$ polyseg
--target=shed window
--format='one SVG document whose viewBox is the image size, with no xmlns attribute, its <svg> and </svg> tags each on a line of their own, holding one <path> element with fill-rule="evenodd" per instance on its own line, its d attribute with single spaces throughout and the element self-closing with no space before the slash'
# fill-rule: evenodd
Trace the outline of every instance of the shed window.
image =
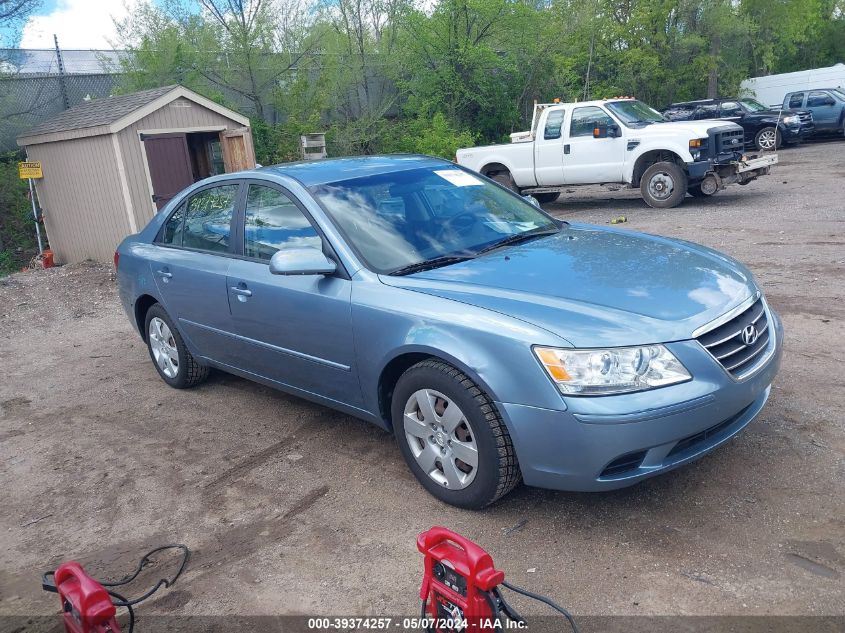
<svg viewBox="0 0 845 633">
<path fill-rule="evenodd" d="M 286 194 L 274 188 L 258 185 L 250 185 L 246 204 L 244 235 L 244 256 L 267 260 L 278 250 L 301 247 L 310 247 L 321 248 L 322 242 L 317 232 L 302 212 Z"/>
<path fill-rule="evenodd" d="M 229 248 L 229 240 L 233 213 L 239 185 L 235 184 L 209 188 L 203 190 L 191 197 L 187 204 L 187 211 L 184 223 L 182 245 L 187 248 L 218 252 L 227 252 Z"/>
</svg>

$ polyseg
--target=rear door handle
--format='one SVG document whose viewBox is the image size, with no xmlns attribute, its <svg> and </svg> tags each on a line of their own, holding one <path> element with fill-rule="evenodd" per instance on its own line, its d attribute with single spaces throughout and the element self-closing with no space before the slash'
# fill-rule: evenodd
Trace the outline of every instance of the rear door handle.
<svg viewBox="0 0 845 633">
<path fill-rule="evenodd" d="M 565 144 L 563 150 L 564 148 L 564 154 L 570 154 L 570 144 Z"/>
<path fill-rule="evenodd" d="M 172 278 L 173 275 L 166 269 L 162 270 L 158 270 L 156 274 L 160 275 L 163 279 L 168 279 Z"/>
<path fill-rule="evenodd" d="M 239 286 L 231 287 L 232 292 L 237 295 L 245 297 L 251 297 L 252 293 L 249 289 L 240 287 Z"/>
</svg>

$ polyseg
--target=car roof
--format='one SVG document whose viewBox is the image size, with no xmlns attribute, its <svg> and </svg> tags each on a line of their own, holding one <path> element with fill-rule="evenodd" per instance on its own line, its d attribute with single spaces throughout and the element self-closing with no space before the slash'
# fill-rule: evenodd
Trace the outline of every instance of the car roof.
<svg viewBox="0 0 845 633">
<path fill-rule="evenodd" d="M 407 155 L 397 154 L 354 157 L 335 158 L 294 162 L 259 168 L 258 173 L 271 173 L 291 177 L 307 187 L 345 180 L 411 169 L 456 166 L 444 159 L 420 155 Z"/>
</svg>

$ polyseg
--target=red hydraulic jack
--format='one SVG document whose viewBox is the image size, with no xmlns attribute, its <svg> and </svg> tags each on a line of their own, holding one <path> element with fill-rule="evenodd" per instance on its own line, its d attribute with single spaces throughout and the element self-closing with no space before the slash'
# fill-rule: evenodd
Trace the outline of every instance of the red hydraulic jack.
<svg viewBox="0 0 845 633">
<path fill-rule="evenodd" d="M 434 633 L 446 633 L 452 631 L 496 631 L 502 629 L 502 616 L 519 625 L 525 626 L 525 621 L 501 594 L 500 586 L 548 605 L 566 617 L 574 633 L 578 633 L 577 626 L 568 611 L 545 597 L 509 584 L 504 580 L 504 572 L 495 568 L 491 556 L 477 544 L 444 527 L 434 527 L 418 536 L 417 543 L 418 550 L 424 555 L 424 575 L 420 593 L 422 604 L 421 617 Z"/>
<path fill-rule="evenodd" d="M 163 586 L 167 588 L 174 584 L 186 566 L 190 550 L 184 545 L 176 544 L 159 547 L 147 553 L 142 559 L 134 573 L 118 581 L 113 582 L 99 581 L 88 575 L 78 562 L 70 561 L 62 564 L 53 572 L 48 572 L 43 575 L 42 586 L 44 590 L 58 593 L 61 601 L 63 625 L 66 633 L 122 633 L 116 619 L 116 607 L 125 607 L 129 614 L 127 633 L 132 633 L 135 620 L 133 606 L 146 599 Z M 175 548 L 182 552 L 181 564 L 172 579 L 162 579 L 150 590 L 138 598 L 128 600 L 111 588 L 127 584 L 135 579 L 149 562 L 152 555 L 158 552 Z"/>
</svg>

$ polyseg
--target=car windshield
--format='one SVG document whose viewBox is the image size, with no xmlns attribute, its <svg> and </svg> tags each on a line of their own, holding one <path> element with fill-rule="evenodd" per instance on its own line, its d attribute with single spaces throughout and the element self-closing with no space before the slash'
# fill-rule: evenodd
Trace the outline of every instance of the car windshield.
<svg viewBox="0 0 845 633">
<path fill-rule="evenodd" d="M 659 112 L 647 105 L 637 100 L 629 100 L 610 102 L 606 106 L 627 125 L 635 125 L 650 124 L 656 122 L 662 122 L 666 120 Z"/>
<path fill-rule="evenodd" d="M 757 112 L 764 111 L 769 109 L 758 101 L 754 99 L 748 98 L 744 98 L 740 100 L 743 105 L 749 110 L 753 112 Z"/>
<path fill-rule="evenodd" d="M 311 193 L 342 231 L 351 245 L 371 269 L 379 273 L 402 274 L 474 257 L 501 244 L 512 243 L 559 231 L 560 224 L 530 203 L 494 184 L 461 169 L 444 164 L 440 167 L 412 169 L 346 180 L 312 187 Z"/>
</svg>

